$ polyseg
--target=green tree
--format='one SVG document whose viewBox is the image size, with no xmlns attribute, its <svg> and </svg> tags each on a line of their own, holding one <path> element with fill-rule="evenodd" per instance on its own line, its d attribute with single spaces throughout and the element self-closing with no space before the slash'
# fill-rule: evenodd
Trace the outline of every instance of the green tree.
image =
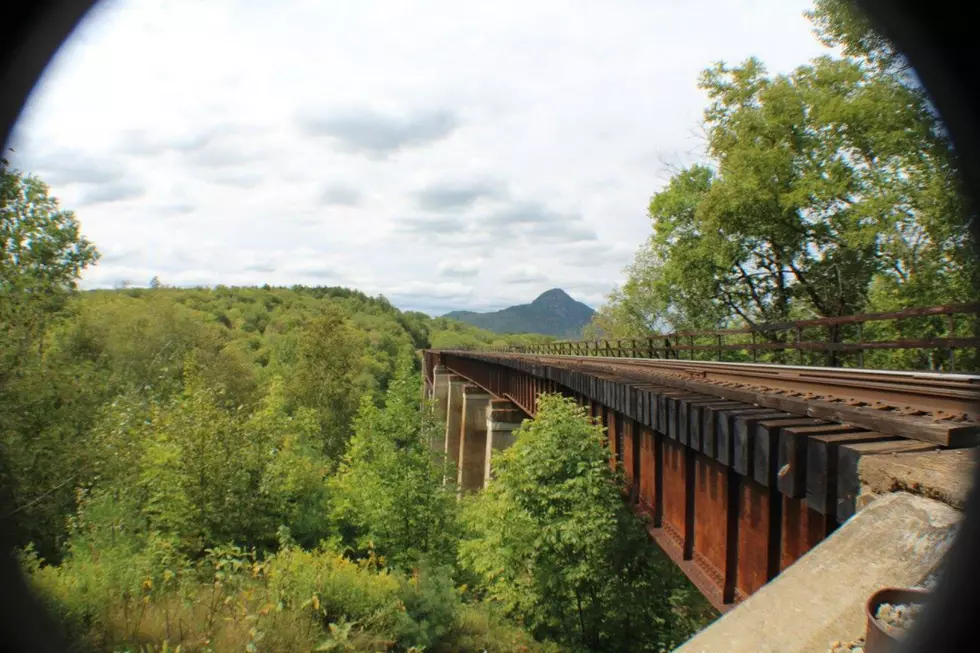
<svg viewBox="0 0 980 653">
<path fill-rule="evenodd" d="M 0 393 L 32 347 L 41 347 L 44 329 L 55 314 L 63 308 L 83 269 L 97 261 L 99 255 L 93 245 L 81 235 L 78 222 L 72 212 L 61 209 L 57 200 L 48 194 L 48 187 L 39 179 L 8 168 L 7 160 L 0 159 L 0 326 L 4 335 L 0 340 Z"/>
<path fill-rule="evenodd" d="M 139 488 L 146 498 L 142 511 L 160 531 L 176 534 L 189 552 L 200 553 L 209 545 L 235 539 L 249 520 L 258 512 L 252 506 L 261 476 L 261 462 L 241 451 L 241 447 L 248 444 L 242 436 L 240 425 L 230 414 L 219 406 L 215 396 L 191 365 L 186 372 L 185 390 L 166 405 L 154 407 L 141 440 L 144 444 L 140 466 Z"/>
<path fill-rule="evenodd" d="M 45 364 L 46 331 L 66 314 L 64 308 L 75 290 L 80 273 L 99 258 L 96 249 L 82 236 L 74 213 L 62 209 L 40 179 L 8 168 L 8 162 L 0 157 L 0 528 L 15 530 L 38 543 L 39 549 L 54 556 L 59 535 L 64 529 L 64 517 L 74 506 L 72 481 L 76 476 L 76 456 L 85 452 L 74 439 L 78 432 L 88 426 L 99 395 L 86 393 L 84 384 L 94 380 L 90 369 L 67 369 Z"/>
<path fill-rule="evenodd" d="M 288 528 L 293 540 L 301 545 L 311 547 L 329 535 L 329 517 L 330 507 L 327 474 L 330 464 L 319 449 L 319 426 L 314 411 L 302 408 L 289 415 L 282 379 L 274 377 L 259 408 L 245 422 L 243 428 L 245 452 L 265 462 L 256 505 L 246 505 L 247 510 L 264 509 L 268 514 L 256 524 L 259 528 L 252 534 L 251 541 L 269 544 L 280 526 Z"/>
<path fill-rule="evenodd" d="M 337 460 L 343 452 L 360 393 L 358 378 L 362 368 L 361 353 L 363 349 L 361 338 L 340 310 L 327 306 L 322 313 L 305 324 L 298 340 L 295 366 L 288 385 L 288 396 L 298 406 L 315 410 L 320 425 L 322 453 Z"/>
<path fill-rule="evenodd" d="M 711 101 L 705 111 L 708 162 L 679 171 L 649 203 L 654 235 L 630 271 L 630 280 L 614 295 L 596 323 L 607 331 L 638 331 L 652 324 L 685 328 L 784 321 L 812 317 L 846 315 L 877 308 L 968 300 L 976 271 L 950 145 L 923 91 L 910 81 L 885 43 L 840 2 L 821 2 L 813 15 L 821 37 L 850 54 L 844 58 L 820 57 L 786 75 L 770 75 L 755 58 L 733 67 L 720 63 L 704 71 L 699 82 Z"/>
<path fill-rule="evenodd" d="M 840 48 L 847 57 L 860 60 L 881 70 L 893 72 L 907 72 L 910 66 L 903 56 L 886 37 L 875 29 L 871 22 L 855 4 L 852 0 L 816 0 L 813 9 L 804 13 L 813 24 L 815 36 L 826 46 Z"/>
<path fill-rule="evenodd" d="M 460 545 L 462 563 L 480 578 L 487 595 L 521 618 L 537 635 L 555 639 L 575 650 L 608 651 L 667 651 L 691 634 L 692 624 L 682 604 L 689 598 L 678 572 L 666 560 L 655 557 L 643 526 L 620 496 L 621 476 L 610 469 L 603 428 L 590 422 L 583 409 L 568 399 L 552 395 L 540 397 L 537 416 L 519 429 L 515 444 L 503 453 L 487 490 L 472 501 L 465 514 L 469 533 Z"/>
<path fill-rule="evenodd" d="M 364 396 L 347 453 L 333 482 L 335 519 L 347 543 L 359 556 L 373 550 L 386 557 L 394 568 L 410 569 L 421 565 L 447 565 L 455 562 L 456 514 L 455 490 L 443 484 L 444 471 L 439 460 L 434 460 L 429 443 L 442 425 L 429 408 L 420 409 L 418 393 L 419 379 L 409 359 L 403 359 L 385 397 L 385 406 L 379 409 L 370 397 Z"/>
</svg>

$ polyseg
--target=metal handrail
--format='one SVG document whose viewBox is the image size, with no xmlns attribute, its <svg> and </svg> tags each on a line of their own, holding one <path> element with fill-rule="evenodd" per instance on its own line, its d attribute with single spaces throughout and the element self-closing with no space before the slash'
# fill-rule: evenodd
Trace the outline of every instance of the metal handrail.
<svg viewBox="0 0 980 653">
<path fill-rule="evenodd" d="M 787 359 L 787 352 L 798 352 L 796 361 L 776 360 L 771 362 L 857 367 L 866 367 L 868 353 L 903 350 L 917 350 L 927 353 L 927 367 L 934 370 L 955 371 L 957 364 L 956 350 L 965 349 L 980 350 L 980 303 L 918 307 L 898 311 L 839 316 L 775 323 L 754 324 L 738 328 L 660 333 L 625 339 L 570 340 L 523 346 L 485 348 L 495 351 L 532 354 L 704 360 L 723 360 L 759 362 L 760 357 Z M 921 337 L 902 337 L 902 322 L 917 318 L 944 318 L 945 325 L 933 320 L 928 331 L 943 330 L 942 335 L 931 333 Z M 874 330 L 888 322 L 894 322 L 898 338 L 874 339 Z M 804 335 L 815 329 L 825 330 L 826 336 L 821 339 L 807 339 Z M 970 367 L 980 366 L 977 350 L 971 359 L 963 361 Z M 749 337 L 747 342 L 731 342 L 732 337 Z"/>
</svg>

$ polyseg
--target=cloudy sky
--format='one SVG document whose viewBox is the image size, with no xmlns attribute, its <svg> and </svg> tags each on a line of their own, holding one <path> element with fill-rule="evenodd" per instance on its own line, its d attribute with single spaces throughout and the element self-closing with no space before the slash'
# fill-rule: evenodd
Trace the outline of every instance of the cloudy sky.
<svg viewBox="0 0 980 653">
<path fill-rule="evenodd" d="M 103 253 L 102 262 L 84 275 L 83 287 L 112 287 L 125 280 L 144 286 L 155 274 L 167 285 L 343 285 L 383 294 L 400 307 L 438 314 L 453 309 L 490 310 L 528 301 L 547 288 L 562 287 L 576 298 L 597 307 L 651 230 L 644 207 L 675 166 L 695 161 L 703 147 L 698 124 L 705 99 L 696 86 L 698 72 L 715 61 L 737 62 L 756 54 L 774 71 L 786 71 L 822 52 L 802 14 L 810 3 L 794 0 L 496 0 L 489 2 L 450 0 L 107 0 L 99 5 L 63 48 L 31 98 L 12 141 L 14 164 L 45 179 Z"/>
</svg>

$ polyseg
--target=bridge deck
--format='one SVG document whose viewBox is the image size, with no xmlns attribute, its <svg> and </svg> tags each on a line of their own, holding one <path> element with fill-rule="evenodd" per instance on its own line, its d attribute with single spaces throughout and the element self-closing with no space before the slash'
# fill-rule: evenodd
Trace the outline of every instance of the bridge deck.
<svg viewBox="0 0 980 653">
<path fill-rule="evenodd" d="M 884 454 L 927 451 L 975 444 L 980 433 L 980 376 L 885 372 L 785 366 L 456 351 L 426 351 L 424 357 L 427 383 L 436 363 L 534 416 L 539 393 L 556 392 L 575 399 L 608 429 L 611 463 L 623 466 L 629 499 L 648 520 L 649 533 L 717 608 L 725 610 L 755 592 L 835 530 L 858 510 L 861 494 L 860 461 Z"/>
</svg>

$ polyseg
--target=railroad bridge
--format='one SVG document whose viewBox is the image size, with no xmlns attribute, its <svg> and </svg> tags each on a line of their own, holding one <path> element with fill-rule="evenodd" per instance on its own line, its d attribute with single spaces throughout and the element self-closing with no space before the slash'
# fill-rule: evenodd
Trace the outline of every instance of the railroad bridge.
<svg viewBox="0 0 980 653">
<path fill-rule="evenodd" d="M 576 401 L 607 429 L 611 464 L 623 467 L 628 500 L 647 520 L 650 535 L 713 605 L 724 613 L 762 588 L 844 524 L 870 500 L 868 482 L 861 476 L 869 459 L 886 460 L 889 454 L 931 454 L 975 446 L 980 432 L 980 377 L 966 374 L 890 371 L 661 358 L 651 343 L 553 343 L 522 352 L 438 350 L 424 351 L 424 391 L 446 415 L 446 438 L 432 445 L 456 464 L 461 490 L 475 491 L 489 482 L 493 452 L 509 445 L 523 418 L 534 416 L 540 393 L 558 393 Z M 948 349 L 951 364 L 953 346 L 975 346 L 980 343 L 950 337 L 917 344 Z M 668 337 L 664 346 L 676 351 L 684 346 Z M 697 345 L 689 344 L 692 359 Z"/>
</svg>

